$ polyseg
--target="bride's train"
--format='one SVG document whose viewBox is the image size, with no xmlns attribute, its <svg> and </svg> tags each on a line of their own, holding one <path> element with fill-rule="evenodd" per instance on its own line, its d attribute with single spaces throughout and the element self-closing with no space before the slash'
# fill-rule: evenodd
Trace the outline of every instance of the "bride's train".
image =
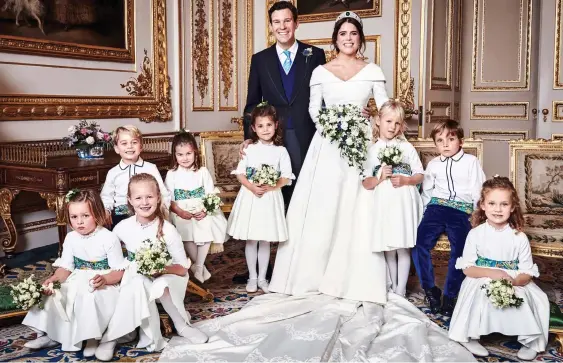
<svg viewBox="0 0 563 363">
<path fill-rule="evenodd" d="M 279 294 L 268 294 L 254 298 L 241 311 L 222 317 L 193 324 L 210 337 L 207 344 L 192 345 L 183 337 L 174 337 L 160 356 L 160 361 L 205 362 L 292 362 L 296 361 L 313 362 L 327 361 L 334 362 L 360 361 L 381 362 L 393 361 L 414 362 L 475 361 L 474 357 L 462 346 L 448 339 L 447 332 L 439 327 L 407 300 L 389 292 L 387 305 L 359 302 L 331 297 L 327 295 L 312 293 L 300 296 L 290 296 Z"/>
</svg>

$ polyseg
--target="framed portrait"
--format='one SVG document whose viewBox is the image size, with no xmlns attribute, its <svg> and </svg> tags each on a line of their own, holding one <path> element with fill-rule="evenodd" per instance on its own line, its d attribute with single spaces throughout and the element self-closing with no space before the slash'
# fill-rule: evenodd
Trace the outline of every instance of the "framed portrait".
<svg viewBox="0 0 563 363">
<path fill-rule="evenodd" d="M 509 143 L 510 153 L 510 177 L 518 193 L 525 220 L 525 226 L 524 230 L 530 241 L 533 254 L 538 255 L 563 258 L 563 142 L 559 141 L 533 140 L 515 140 Z"/>
<path fill-rule="evenodd" d="M 135 63 L 128 63 L 114 59 L 101 62 L 90 60 L 67 59 L 68 53 L 82 53 L 84 57 L 96 54 L 96 57 L 114 56 L 119 58 L 114 48 L 75 44 L 63 47 L 65 52 L 58 52 L 59 57 L 37 57 L 32 54 L 3 53 L 0 63 L 4 74 L 9 75 L 0 81 L 0 121 L 92 119 L 117 118 L 138 118 L 144 122 L 164 122 L 172 119 L 172 107 L 170 77 L 168 71 L 166 0 L 156 0 L 138 1 L 133 8 L 133 0 L 120 0 L 125 7 L 126 17 L 137 20 L 142 25 L 136 28 L 136 47 L 130 46 L 127 40 L 127 52 L 132 52 L 130 59 L 135 59 Z M 32 48 L 46 47 L 54 51 L 58 48 L 48 44 L 38 45 L 39 40 L 22 40 L 18 38 L 18 43 L 11 39 L 9 44 Z M 96 4 L 115 3 L 119 0 L 96 0 Z M 5 44 L 6 39 L 0 37 L 0 44 Z M 125 38 L 132 41 L 132 33 Z"/>
<path fill-rule="evenodd" d="M 239 160 L 239 149 L 240 145 L 244 140 L 244 133 L 241 131 L 220 131 L 218 132 L 204 132 L 200 133 L 200 149 L 202 161 L 202 165 L 208 169 L 212 176 L 215 185 L 220 191 L 220 196 L 224 204 L 222 208 L 224 212 L 230 212 L 232 206 L 240 188 L 240 184 L 235 176 L 230 173 L 237 168 Z"/>
<path fill-rule="evenodd" d="M 0 0 L 0 51 L 59 57 L 130 63 L 135 62 L 134 19 L 134 0 Z"/>
<path fill-rule="evenodd" d="M 299 15 L 299 21 L 302 23 L 326 21 L 334 21 L 339 14 L 345 11 L 352 11 L 356 13 L 362 18 L 373 17 L 377 17 L 381 16 L 381 0 L 287 0 L 292 2 L 298 9 Z M 278 0 L 267 0 L 266 12 Z"/>
</svg>

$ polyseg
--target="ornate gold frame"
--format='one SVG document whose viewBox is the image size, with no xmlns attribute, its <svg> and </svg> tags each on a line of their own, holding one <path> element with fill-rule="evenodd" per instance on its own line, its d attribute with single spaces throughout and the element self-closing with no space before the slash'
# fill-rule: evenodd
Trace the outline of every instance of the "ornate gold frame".
<svg viewBox="0 0 563 363">
<path fill-rule="evenodd" d="M 529 101 L 523 102 L 471 102 L 471 107 L 470 120 L 494 120 L 498 119 L 519 120 L 528 120 L 529 116 L 528 112 L 529 110 Z M 512 115 L 508 114 L 502 115 L 487 114 L 479 115 L 476 114 L 476 108 L 481 106 L 490 107 L 503 107 L 522 106 L 524 107 L 524 111 L 522 115 Z"/>
<path fill-rule="evenodd" d="M 17 53 L 69 58 L 75 58 L 100 61 L 106 61 L 130 63 L 135 63 L 134 10 L 134 0 L 125 0 L 125 28 L 126 49 L 62 42 L 45 40 L 13 36 L 0 35 L 0 51 Z"/>
<path fill-rule="evenodd" d="M 166 9 L 166 0 L 152 0 L 153 48 L 152 60 L 145 54 L 142 67 L 142 73 L 131 81 L 146 95 L 142 96 L 71 96 L 49 95 L 0 95 L 0 121 L 37 120 L 57 120 L 95 118 L 140 118 L 142 122 L 163 121 L 168 121 L 172 119 L 172 112 L 170 92 L 170 80 L 168 74 L 167 56 Z"/>
<path fill-rule="evenodd" d="M 237 37 L 238 27 L 238 0 L 217 0 L 217 17 L 219 30 L 218 43 L 218 53 L 219 77 L 217 77 L 217 83 L 219 111 L 238 111 L 239 106 L 238 95 L 238 41 Z M 230 97 L 232 100 L 233 105 L 228 105 Z M 228 11 L 225 10 L 225 5 L 230 5 Z M 225 19 L 225 15 L 230 18 L 228 22 Z M 224 99 L 226 99 L 226 105 L 222 104 Z"/>
<path fill-rule="evenodd" d="M 528 139 L 528 130 L 517 131 L 513 130 L 508 131 L 496 130 L 470 130 L 470 138 L 479 138 L 479 135 L 518 135 L 522 137 L 522 139 Z M 486 138 L 488 139 L 483 139 L 483 141 L 511 141 L 516 139 Z"/>
<path fill-rule="evenodd" d="M 318 14 L 310 15 L 300 15 L 298 20 L 302 23 L 314 22 L 327 21 L 334 21 L 341 11 L 337 11 L 335 12 L 330 12 Z M 361 18 L 374 17 L 379 17 L 382 15 L 381 8 L 381 0 L 373 0 L 373 4 L 372 9 L 366 10 L 359 10 L 355 11 Z M 294 0 L 295 5 L 298 7 L 298 2 L 301 1 L 305 2 L 309 0 Z"/>
<path fill-rule="evenodd" d="M 379 64 L 381 63 L 381 53 L 380 49 L 381 45 L 381 35 L 365 35 L 366 44 L 371 43 L 371 42 L 375 44 L 375 53 L 372 60 L 374 63 Z M 317 39 L 310 39 L 302 40 L 304 43 L 316 46 L 328 45 L 332 45 L 332 38 L 319 38 Z M 335 55 L 335 51 L 331 49 L 329 50 L 324 49 L 327 61 L 328 63 L 330 55 Z"/>
</svg>

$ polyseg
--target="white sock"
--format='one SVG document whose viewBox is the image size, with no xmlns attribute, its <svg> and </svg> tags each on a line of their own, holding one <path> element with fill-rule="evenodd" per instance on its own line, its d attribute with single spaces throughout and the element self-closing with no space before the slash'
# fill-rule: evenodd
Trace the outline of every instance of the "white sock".
<svg viewBox="0 0 563 363">
<path fill-rule="evenodd" d="M 395 292 L 397 288 L 398 273 L 397 258 L 397 253 L 396 249 L 391 251 L 386 251 L 384 252 L 386 261 L 389 271 L 392 284 L 392 288 L 393 292 Z"/>
<path fill-rule="evenodd" d="M 410 253 L 410 249 L 405 248 L 397 250 L 398 260 L 397 286 L 395 291 L 398 295 L 405 296 L 406 294 L 406 288 L 410 270 L 411 258 Z"/>
<path fill-rule="evenodd" d="M 184 241 L 184 246 L 189 258 L 194 265 L 195 265 L 198 254 L 198 246 L 192 241 Z"/>
<path fill-rule="evenodd" d="M 166 288 L 163 295 L 159 299 L 164 309 L 168 314 L 173 322 L 174 326 L 178 332 L 185 328 L 187 324 L 174 304 L 171 298 L 168 287 Z"/>
<path fill-rule="evenodd" d="M 195 265 L 198 266 L 203 266 L 208 253 L 211 245 L 211 242 L 201 245 L 197 246 L 197 256 L 195 260 Z"/>
<path fill-rule="evenodd" d="M 270 242 L 264 241 L 259 241 L 258 258 L 258 264 L 259 270 L 258 277 L 259 281 L 261 280 L 265 280 L 270 258 Z"/>
<path fill-rule="evenodd" d="M 258 256 L 258 241 L 248 240 L 246 243 L 245 252 L 246 260 L 249 272 L 249 279 L 257 279 L 257 274 L 256 267 Z"/>
</svg>

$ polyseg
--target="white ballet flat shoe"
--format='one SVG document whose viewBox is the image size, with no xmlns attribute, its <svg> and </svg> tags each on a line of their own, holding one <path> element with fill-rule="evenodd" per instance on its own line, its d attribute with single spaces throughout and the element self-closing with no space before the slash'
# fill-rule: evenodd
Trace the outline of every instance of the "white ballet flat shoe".
<svg viewBox="0 0 563 363">
<path fill-rule="evenodd" d="M 192 344 L 203 344 L 207 342 L 208 340 L 208 336 L 199 330 L 190 326 L 186 325 L 182 330 L 178 332 L 178 335 L 188 339 Z"/>
<path fill-rule="evenodd" d="M 83 356 L 86 357 L 92 357 L 94 356 L 99 343 L 98 340 L 94 339 L 88 339 L 83 350 Z"/>
<path fill-rule="evenodd" d="M 96 358 L 102 361 L 109 361 L 113 358 L 116 344 L 116 340 L 112 340 L 114 341 L 111 341 L 99 344 L 98 348 L 96 349 L 95 354 Z"/>
<path fill-rule="evenodd" d="M 248 279 L 248 281 L 246 287 L 246 291 L 250 293 L 258 292 L 257 291 L 258 288 L 257 283 L 257 279 Z"/>
<path fill-rule="evenodd" d="M 195 266 L 193 274 L 193 277 L 201 283 L 205 282 L 203 273 L 204 269 L 203 266 Z"/>
<path fill-rule="evenodd" d="M 257 284 L 257 287 L 261 289 L 264 293 L 269 293 L 269 285 L 268 281 L 264 280 L 259 280 Z"/>
<path fill-rule="evenodd" d="M 482 357 L 485 357 L 489 355 L 488 351 L 485 347 L 480 344 L 478 340 L 471 340 L 468 342 L 461 342 L 462 345 L 467 349 L 474 355 Z"/>
<path fill-rule="evenodd" d="M 211 274 L 208 270 L 204 264 L 203 269 L 203 277 L 204 281 L 206 281 L 210 279 L 211 278 Z"/>
<path fill-rule="evenodd" d="M 517 356 L 519 359 L 528 361 L 532 360 L 536 357 L 537 353 L 537 352 L 532 349 L 528 348 L 529 347 L 522 346 L 518 352 Z"/>
<path fill-rule="evenodd" d="M 46 335 L 42 335 L 44 336 L 39 337 L 24 344 L 24 347 L 36 350 L 46 348 L 53 347 L 59 344 L 59 343 L 51 339 Z"/>
</svg>

